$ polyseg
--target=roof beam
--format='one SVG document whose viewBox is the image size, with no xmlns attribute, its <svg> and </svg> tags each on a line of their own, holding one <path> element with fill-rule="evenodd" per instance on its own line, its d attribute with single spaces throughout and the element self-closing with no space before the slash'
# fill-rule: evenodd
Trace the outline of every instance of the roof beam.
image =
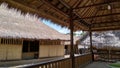
<svg viewBox="0 0 120 68">
<path fill-rule="evenodd" d="M 106 27 L 98 29 L 94 28 L 92 28 L 92 31 L 102 31 L 115 30 L 120 30 L 120 26 L 116 27 Z"/>
<path fill-rule="evenodd" d="M 120 22 L 120 20 L 115 20 L 111 21 L 106 22 L 108 21 L 105 22 L 101 22 L 93 23 L 91 24 L 107 24 L 116 22 Z"/>
<path fill-rule="evenodd" d="M 106 27 L 110 27 L 108 28 L 119 26 L 120 28 L 119 24 L 120 26 L 120 21 L 116 22 L 112 23 L 114 22 L 111 23 L 103 23 L 99 24 L 101 23 L 96 24 L 92 24 L 92 28 L 99 28 Z"/>
<path fill-rule="evenodd" d="M 116 2 L 120 2 L 120 0 L 109 0 L 111 1 L 102 2 L 104 3 L 99 3 L 91 5 L 84 6 L 73 8 L 74 9 L 78 9 L 90 7 L 98 6 L 106 4 L 108 4 Z"/>
<path fill-rule="evenodd" d="M 74 11 L 73 19 L 74 21 L 77 17 L 78 19 L 78 21 L 84 25 L 88 27 L 91 25 L 89 24 L 79 17 L 77 13 L 75 12 Z"/>
<path fill-rule="evenodd" d="M 53 8 L 66 15 L 69 17 L 69 13 L 70 9 L 68 8 L 69 11 L 67 12 L 65 12 L 53 4 L 49 1 L 47 0 L 42 0 L 45 2 L 53 7 Z M 77 17 L 78 19 L 79 17 L 79 22 L 84 25 L 84 26 L 89 27 L 88 25 L 84 20 L 80 19 L 80 18 L 77 14 L 73 13 L 73 16 Z M 62 3 L 61 2 L 61 4 L 62 4 Z M 65 8 L 65 5 L 64 6 Z M 67 8 L 67 7 L 66 6 L 66 8 Z M 73 18 L 73 20 L 74 20 L 74 19 Z"/>
<path fill-rule="evenodd" d="M 85 25 L 89 28 L 90 24 L 87 23 L 81 19 L 80 18 L 79 22 Z"/>
<path fill-rule="evenodd" d="M 49 5 L 57 11 L 61 13 L 62 14 L 66 15 L 64 16 L 69 16 L 69 14 L 65 12 L 60 9 L 55 5 L 54 5 L 50 2 L 47 0 L 42 0 L 45 4 L 46 2 L 48 6 Z"/>
<path fill-rule="evenodd" d="M 112 14 L 107 14 L 94 16 L 86 17 L 80 18 L 83 19 L 89 19 L 93 18 L 102 17 L 114 15 L 119 15 L 120 13 L 110 13 Z M 76 18 L 76 20 L 77 20 L 77 19 Z"/>
</svg>

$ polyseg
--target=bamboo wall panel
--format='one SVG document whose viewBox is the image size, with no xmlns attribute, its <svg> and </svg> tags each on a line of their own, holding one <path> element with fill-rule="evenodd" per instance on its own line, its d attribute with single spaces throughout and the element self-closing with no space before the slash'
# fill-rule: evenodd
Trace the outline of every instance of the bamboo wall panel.
<svg viewBox="0 0 120 68">
<path fill-rule="evenodd" d="M 56 44 L 57 48 L 56 56 L 62 56 L 60 55 L 61 49 L 61 45 L 57 45 Z"/>
<path fill-rule="evenodd" d="M 57 50 L 57 56 L 64 56 L 65 52 L 64 47 L 64 45 L 58 45 Z"/>
<path fill-rule="evenodd" d="M 57 51 L 57 46 L 55 45 L 50 45 L 49 48 L 49 57 L 53 57 L 58 55 L 56 55 Z"/>
<path fill-rule="evenodd" d="M 8 47 L 7 52 L 8 50 L 7 56 L 7 60 L 10 60 L 21 59 L 22 51 L 22 45 L 7 45 Z"/>
<path fill-rule="evenodd" d="M 22 51 L 22 45 L 6 45 L 8 44 L 2 45 L 0 43 L 0 60 L 16 60 L 21 59 Z"/>
<path fill-rule="evenodd" d="M 7 60 L 10 60 L 21 59 L 22 51 L 22 45 L 9 45 L 8 47 Z"/>
<path fill-rule="evenodd" d="M 48 57 L 49 53 L 49 45 L 40 45 L 39 48 L 39 55 L 40 59 L 42 57 Z"/>
<path fill-rule="evenodd" d="M 40 45 L 39 48 L 39 56 L 40 58 L 45 57 L 53 57 L 60 56 L 64 56 L 64 46 L 62 45 Z"/>
<path fill-rule="evenodd" d="M 0 60 L 6 60 L 6 54 L 7 46 L 5 45 L 1 45 L 0 43 Z"/>
</svg>

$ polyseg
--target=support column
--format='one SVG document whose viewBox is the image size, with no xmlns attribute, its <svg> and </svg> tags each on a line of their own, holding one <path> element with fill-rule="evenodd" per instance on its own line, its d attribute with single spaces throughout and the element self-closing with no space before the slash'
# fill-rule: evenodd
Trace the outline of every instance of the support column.
<svg viewBox="0 0 120 68">
<path fill-rule="evenodd" d="M 90 49 L 92 56 L 92 61 L 94 61 L 94 57 L 92 44 L 92 34 L 91 27 L 89 31 L 90 41 Z"/>
<path fill-rule="evenodd" d="M 74 46 L 73 48 L 74 44 L 73 42 L 74 38 L 73 40 L 73 34 L 74 26 L 72 16 L 72 8 L 70 11 L 70 16 L 69 20 L 70 26 L 70 36 L 71 42 L 70 40 L 71 48 L 70 57 L 72 61 L 72 68 L 75 68 L 75 64 L 74 51 Z"/>
</svg>

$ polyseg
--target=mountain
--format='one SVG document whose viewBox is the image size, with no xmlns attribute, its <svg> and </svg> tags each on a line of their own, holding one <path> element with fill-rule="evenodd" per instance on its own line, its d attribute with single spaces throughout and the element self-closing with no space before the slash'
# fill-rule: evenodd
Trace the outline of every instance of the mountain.
<svg viewBox="0 0 120 68">
<path fill-rule="evenodd" d="M 117 38 L 118 36 L 120 40 L 120 30 L 116 31 L 112 31 L 112 32 Z"/>
<path fill-rule="evenodd" d="M 120 30 L 116 31 L 111 31 L 97 32 L 93 32 L 92 35 L 92 40 L 93 46 L 94 46 L 98 48 L 99 48 L 107 46 L 118 47 L 120 47 L 120 41 L 119 43 L 120 39 Z M 85 37 L 79 42 L 83 45 L 90 45 L 90 42 L 89 35 L 88 33 L 86 38 L 86 34 Z"/>
</svg>

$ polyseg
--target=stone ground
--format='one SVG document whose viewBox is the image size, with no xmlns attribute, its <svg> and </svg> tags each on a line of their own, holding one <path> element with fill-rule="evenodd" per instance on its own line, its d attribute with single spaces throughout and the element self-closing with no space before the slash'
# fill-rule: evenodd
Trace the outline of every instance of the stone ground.
<svg viewBox="0 0 120 68">
<path fill-rule="evenodd" d="M 94 62 L 84 67 L 85 68 L 109 68 L 107 63 L 106 62 L 102 62 L 98 61 L 99 62 Z"/>
</svg>

